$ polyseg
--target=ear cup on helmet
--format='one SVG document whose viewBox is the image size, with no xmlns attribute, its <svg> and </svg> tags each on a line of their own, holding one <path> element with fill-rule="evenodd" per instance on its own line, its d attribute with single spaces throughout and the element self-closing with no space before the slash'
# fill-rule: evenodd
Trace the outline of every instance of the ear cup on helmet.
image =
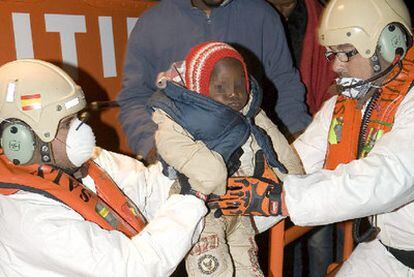
<svg viewBox="0 0 414 277">
<path fill-rule="evenodd" d="M 396 51 L 399 47 L 403 53 L 401 58 L 403 58 L 406 52 L 408 47 L 407 36 L 404 30 L 397 24 L 388 24 L 381 33 L 378 44 L 379 55 L 385 60 L 390 63 L 394 61 Z"/>
<path fill-rule="evenodd" d="M 35 150 L 35 138 L 32 130 L 24 124 L 19 122 L 13 122 L 5 125 L 2 131 L 0 143 L 6 157 L 15 164 L 25 164 L 29 162 L 32 158 Z"/>
</svg>

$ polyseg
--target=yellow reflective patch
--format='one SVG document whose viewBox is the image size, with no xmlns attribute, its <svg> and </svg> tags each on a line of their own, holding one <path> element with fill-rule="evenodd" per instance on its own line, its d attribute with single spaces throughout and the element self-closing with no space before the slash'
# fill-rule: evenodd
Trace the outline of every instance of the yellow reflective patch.
<svg viewBox="0 0 414 277">
<path fill-rule="evenodd" d="M 103 207 L 99 212 L 99 214 L 103 217 L 105 217 L 109 214 L 109 210 L 105 207 Z"/>
</svg>

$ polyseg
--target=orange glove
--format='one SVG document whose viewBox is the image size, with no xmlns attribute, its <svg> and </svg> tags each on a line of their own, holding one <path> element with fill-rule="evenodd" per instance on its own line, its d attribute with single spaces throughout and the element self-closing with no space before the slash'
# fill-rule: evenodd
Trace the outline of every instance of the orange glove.
<svg viewBox="0 0 414 277">
<path fill-rule="evenodd" d="M 273 216 L 282 214 L 281 199 L 282 188 L 281 183 L 273 171 L 268 165 L 263 156 L 263 152 L 258 152 L 256 155 L 256 160 L 255 177 L 234 177 L 228 178 L 227 191 L 223 196 L 210 196 L 208 203 L 209 207 L 217 210 L 214 215 L 218 217 L 221 215 L 244 215 Z"/>
</svg>

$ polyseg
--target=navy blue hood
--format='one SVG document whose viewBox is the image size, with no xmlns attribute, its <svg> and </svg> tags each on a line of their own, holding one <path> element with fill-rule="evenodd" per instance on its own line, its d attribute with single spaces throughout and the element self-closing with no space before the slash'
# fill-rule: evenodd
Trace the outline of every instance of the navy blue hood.
<svg viewBox="0 0 414 277">
<path fill-rule="evenodd" d="M 150 99 L 148 103 L 148 109 L 159 108 L 165 112 L 176 122 L 190 133 L 195 140 L 199 140 L 204 142 L 208 148 L 220 153 L 227 163 L 233 153 L 246 142 L 251 133 L 254 135 L 259 145 L 263 150 L 268 161 L 271 166 L 276 167 L 283 172 L 286 172 L 285 167 L 278 161 L 269 138 L 262 129 L 254 125 L 253 120 L 260 110 L 260 106 L 262 99 L 262 92 L 256 81 L 250 77 L 251 97 L 248 110 L 245 116 L 227 106 L 217 102 L 212 99 L 169 82 L 164 90 L 157 91 Z"/>
</svg>

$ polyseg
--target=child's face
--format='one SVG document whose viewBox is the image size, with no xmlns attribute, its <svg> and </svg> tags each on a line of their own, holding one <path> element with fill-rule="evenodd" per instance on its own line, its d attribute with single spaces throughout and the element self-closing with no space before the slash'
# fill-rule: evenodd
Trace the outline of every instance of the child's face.
<svg viewBox="0 0 414 277">
<path fill-rule="evenodd" d="M 239 61 L 233 58 L 224 58 L 215 64 L 214 69 L 211 76 L 210 83 L 210 98 L 211 98 L 218 102 L 228 106 L 236 111 L 240 111 L 247 103 L 248 97 L 248 93 L 245 85 L 246 81 L 242 65 Z"/>
</svg>

